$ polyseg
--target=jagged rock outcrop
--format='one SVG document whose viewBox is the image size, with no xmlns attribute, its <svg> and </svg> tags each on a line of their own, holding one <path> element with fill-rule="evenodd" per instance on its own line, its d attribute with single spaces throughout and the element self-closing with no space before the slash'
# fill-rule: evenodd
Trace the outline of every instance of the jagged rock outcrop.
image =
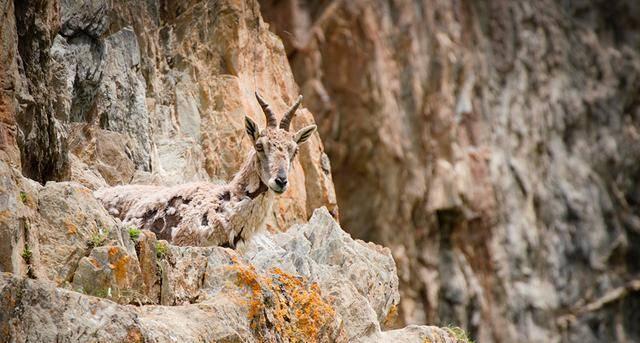
<svg viewBox="0 0 640 343">
<path fill-rule="evenodd" d="M 399 299 L 397 271 L 389 249 L 352 239 L 334 221 L 338 214 L 329 163 L 318 134 L 302 147 L 289 175 L 291 189 L 279 198 L 268 218 L 268 230 L 237 251 L 220 247 L 175 247 L 140 228 L 124 226 L 96 201 L 93 190 L 101 187 L 132 183 L 170 185 L 230 178 L 242 162 L 250 145 L 244 134 L 243 117 L 247 113 L 264 126 L 253 92 L 259 91 L 279 114 L 299 94 L 281 40 L 263 23 L 257 1 L 105 1 L 47 0 L 36 3 L 0 0 L 0 273 L 0 338 L 13 342 L 179 342 L 202 341 L 247 342 L 376 342 L 390 339 L 409 342 L 429 340 L 458 341 L 454 330 L 423 326 L 384 332 L 394 319 Z M 301 108 L 292 125 L 294 129 L 313 123 L 312 113 Z M 319 208 L 309 222 L 278 234 L 293 223 L 305 223 L 315 208 Z"/>
<path fill-rule="evenodd" d="M 348 253 L 323 256 L 314 236 L 303 229 L 254 241 L 245 252 L 169 247 L 145 231 L 137 236 L 108 215 L 90 195 L 95 188 L 130 183 L 165 185 L 230 178 L 242 162 L 250 145 L 242 133 L 245 113 L 263 123 L 252 93 L 258 89 L 280 114 L 302 91 L 306 100 L 294 128 L 317 122 L 320 132 L 302 150 L 291 177 L 292 189 L 279 199 L 268 219 L 270 232 L 306 221 L 314 209 L 325 205 L 335 218 L 338 214 L 332 174 L 341 206 L 341 222 L 354 236 L 389 246 L 399 269 L 400 323 L 463 325 L 478 342 L 555 342 L 640 341 L 638 325 L 640 228 L 639 161 L 640 7 L 635 1 L 446 2 L 426 0 L 278 1 L 202 0 L 170 1 L 45 0 L 40 2 L 0 0 L 0 269 L 16 276 L 3 276 L 3 307 L 0 334 L 15 333 L 18 340 L 50 340 L 57 327 L 74 327 L 64 339 L 95 339 L 81 335 L 85 329 L 99 340 L 159 340 L 170 335 L 238 340 L 275 334 L 263 325 L 295 310 L 287 297 L 300 293 L 318 309 L 356 312 L 340 316 L 347 328 L 343 332 L 331 318 L 315 317 L 322 330 L 303 333 L 282 325 L 291 338 L 309 335 L 340 340 L 366 333 L 369 340 L 422 340 L 444 331 L 420 326 L 378 333 L 396 296 L 383 292 L 392 281 L 387 273 L 380 288 L 358 281 L 333 283 L 330 279 L 350 273 L 341 266 L 353 257 Z M 249 319 L 226 323 L 217 308 L 248 315 L 250 309 L 201 291 L 209 267 L 228 278 L 241 278 L 260 289 L 259 293 L 210 279 L 219 294 L 251 301 L 267 300 L 282 311 L 259 313 Z M 188 326 L 193 321 L 223 320 L 217 330 Z M 362 247 L 331 231 L 334 243 L 359 251 Z M 354 269 L 362 274 L 387 265 L 384 258 Z M 60 322 L 37 323 L 34 318 L 59 318 L 65 305 L 76 304 Z M 81 324 L 82 306 L 95 309 L 96 322 Z M 113 318 L 106 330 L 96 330 L 104 318 Z M 169 312 L 181 330 L 162 320 Z M 77 294 L 80 290 L 121 304 Z M 52 307 L 25 307 L 33 300 Z M 268 249 L 283 255 L 282 261 L 266 253 Z M 43 334 L 31 330 L 38 324 L 47 327 Z M 269 270 L 275 264 L 283 274 Z"/>
<path fill-rule="evenodd" d="M 295 76 L 314 115 L 330 159 L 344 226 L 355 236 L 391 247 L 398 264 L 403 298 L 399 313 L 405 323 L 455 323 L 467 328 L 479 342 L 623 342 L 640 340 L 637 320 L 640 294 L 627 286 L 637 280 L 640 209 L 638 205 L 640 107 L 636 97 L 640 89 L 639 6 L 637 1 L 554 2 L 482 1 L 454 2 L 422 0 L 364 1 L 263 0 L 261 4 L 264 17 L 283 40 Z"/>
<path fill-rule="evenodd" d="M 140 2 L 95 0 L 90 2 L 49 0 L 36 4 L 4 0 L 1 4 L 3 11 L 2 62 L 2 143 L 14 163 L 20 163 L 23 174 L 39 182 L 74 180 L 92 189 L 113 185 L 135 183 L 173 185 L 193 181 L 229 180 L 241 165 L 251 144 L 244 134 L 244 116 L 248 114 L 264 127 L 264 119 L 252 93 L 259 90 L 279 114 L 299 95 L 281 42 L 262 21 L 256 1 L 197 1 L 172 4 L 159 1 Z M 320 139 L 316 134 L 301 151 L 291 173 L 292 189 L 277 201 L 277 210 L 269 215 L 269 226 L 280 229 L 307 219 L 313 209 L 325 205 L 337 216 L 337 209 L 330 170 Z M 294 130 L 313 122 L 313 116 L 302 108 L 293 123 Z"/>
<path fill-rule="evenodd" d="M 53 274 L 41 276 L 34 280 L 7 273 L 0 275 L 0 332 L 12 342 L 83 342 L 96 341 L 133 342 L 211 341 L 274 342 L 373 342 L 388 339 L 410 342 L 428 339 L 456 342 L 454 331 L 432 327 L 419 327 L 383 332 L 384 324 L 394 313 L 399 297 L 395 264 L 389 250 L 373 244 L 355 241 L 338 226 L 325 207 L 315 212 L 309 223 L 297 226 L 284 233 L 262 235 L 247 246 L 244 252 L 218 247 L 176 247 L 157 241 L 150 231 L 142 231 L 124 238 L 105 234 L 86 242 L 84 258 L 74 259 L 74 252 L 63 250 L 58 257 L 69 257 L 62 266 L 41 257 L 44 251 L 54 248 L 56 243 L 38 236 L 31 248 L 31 257 L 22 256 L 34 270 L 68 270 L 72 275 L 65 281 Z M 69 184 L 48 183 L 52 191 L 69 192 L 69 187 L 86 192 L 86 188 Z M 85 212 L 70 207 L 66 214 L 79 216 Z M 109 232 L 122 232 L 116 222 Z"/>
</svg>

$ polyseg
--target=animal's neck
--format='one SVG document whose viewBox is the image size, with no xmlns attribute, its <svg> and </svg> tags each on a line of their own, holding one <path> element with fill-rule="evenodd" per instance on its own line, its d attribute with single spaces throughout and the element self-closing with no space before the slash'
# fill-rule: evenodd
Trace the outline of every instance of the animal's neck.
<svg viewBox="0 0 640 343">
<path fill-rule="evenodd" d="M 254 151 L 252 151 L 243 165 L 236 175 L 234 177 L 230 183 L 230 189 L 234 197 L 241 199 L 247 197 L 254 199 L 268 191 L 268 186 L 263 183 L 259 175 L 259 169 L 260 167 L 258 159 Z"/>
<path fill-rule="evenodd" d="M 263 226 L 267 216 L 271 208 L 274 198 L 273 193 L 269 191 L 267 186 L 261 180 L 259 176 L 259 170 L 260 166 L 257 155 L 252 151 L 244 164 L 229 184 L 232 200 L 235 204 L 235 210 L 227 217 L 228 227 L 233 228 L 233 235 L 230 235 L 229 242 L 230 247 L 234 247 L 239 240 L 244 240 L 252 235 Z"/>
</svg>

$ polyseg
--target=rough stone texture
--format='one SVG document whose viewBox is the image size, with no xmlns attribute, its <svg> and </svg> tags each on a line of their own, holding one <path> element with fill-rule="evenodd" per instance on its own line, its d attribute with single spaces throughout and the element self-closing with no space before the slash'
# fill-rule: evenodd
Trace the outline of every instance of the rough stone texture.
<svg viewBox="0 0 640 343">
<path fill-rule="evenodd" d="M 166 256 L 160 259 L 159 267 L 161 271 L 161 305 L 182 305 L 196 302 L 200 294 L 208 266 L 209 261 L 230 261 L 228 256 L 222 251 L 207 248 L 191 247 L 180 247 L 170 246 Z"/>
<path fill-rule="evenodd" d="M 240 165 L 250 145 L 242 133 L 244 113 L 264 124 L 252 92 L 259 90 L 279 114 L 301 91 L 306 98 L 294 129 L 316 121 L 321 131 L 301 150 L 290 180 L 294 187 L 279 199 L 268 219 L 272 229 L 282 229 L 306 220 L 313 209 L 325 204 L 334 216 L 338 215 L 331 174 L 335 178 L 344 226 L 356 236 L 389 246 L 398 264 L 402 302 L 398 309 L 401 322 L 463 325 L 478 342 L 638 341 L 638 269 L 640 225 L 638 103 L 640 84 L 639 26 L 640 6 L 634 1 L 490 1 L 454 2 L 434 0 L 270 1 L 228 0 L 146 1 L 0 0 L 0 261 L 1 270 L 40 279 L 36 281 L 10 281 L 57 298 L 95 304 L 98 317 L 126 308 L 41 284 L 44 280 L 68 281 L 87 246 L 66 236 L 65 218 L 89 227 L 81 234 L 91 236 L 104 214 L 94 205 L 87 189 L 65 183 L 44 185 L 47 181 L 76 180 L 91 189 L 131 182 L 173 185 L 191 181 L 228 180 Z M 215 329 L 189 326 L 190 320 L 223 319 L 217 308 L 237 309 L 219 297 L 218 303 L 149 308 L 144 321 L 148 340 L 160 340 L 173 332 L 171 324 L 161 320 L 166 311 L 175 311 L 181 337 L 219 337 L 237 341 L 251 329 L 248 322 L 229 323 Z M 324 281 L 317 286 L 337 295 L 330 303 L 339 311 L 351 308 L 359 315 L 343 316 L 354 332 L 378 331 L 385 302 L 377 297 L 371 306 L 349 307 L 366 300 L 357 283 Z M 162 299 L 162 287 L 150 259 L 140 265 L 144 291 L 150 299 Z M 119 228 L 109 231 L 108 245 L 118 246 L 140 262 L 142 257 L 117 221 L 103 219 Z M 20 341 L 54 340 L 31 330 L 33 321 L 15 319 L 10 326 Z M 196 279 L 165 291 L 168 301 L 192 302 Z M 60 340 L 124 340 L 128 333 L 99 331 L 93 339 L 71 330 Z M 45 323 L 47 328 L 77 327 L 83 309 L 73 308 L 65 320 Z M 56 212 L 38 199 L 50 192 L 48 199 L 68 197 L 68 213 Z M 279 268 L 302 273 L 320 257 L 306 256 Z M 48 308 L 28 307 L 28 313 L 57 318 L 67 302 Z M 257 286 L 268 291 L 280 277 L 258 271 Z M 409 328 L 375 337 L 397 336 L 425 338 L 422 329 Z M 304 238 L 298 246 L 284 248 L 277 242 L 263 244 L 299 255 L 311 239 Z M 121 313 L 110 322 L 130 326 L 133 314 Z M 293 289 L 314 290 L 292 282 Z M 151 239 L 144 256 L 151 259 Z M 260 18 L 261 11 L 275 33 Z"/>
<path fill-rule="evenodd" d="M 5 158 L 15 164 L 20 164 L 20 151 L 17 144 L 17 127 L 16 123 L 17 101 L 16 97 L 23 81 L 18 70 L 17 49 L 17 32 L 13 1 L 4 0 L 0 2 L 1 7 L 0 14 L 0 149 L 7 155 Z"/>
<path fill-rule="evenodd" d="M 124 247 L 124 242 L 119 233 L 120 229 L 115 220 L 104 210 L 93 196 L 90 190 L 74 183 L 63 182 L 63 183 L 50 182 L 37 193 L 37 211 L 27 220 L 29 234 L 37 236 L 37 244 L 34 248 L 33 262 L 36 275 L 53 281 L 60 285 L 65 282 L 71 282 L 79 261 L 91 251 L 92 245 L 101 245 L 113 240 Z"/>
<path fill-rule="evenodd" d="M 126 252 L 123 248 L 116 246 L 103 246 L 92 249 L 89 257 L 83 257 L 79 262 L 74 274 L 71 286 L 77 291 L 83 293 L 111 299 L 120 303 L 139 303 L 146 302 L 142 291 L 144 283 L 141 277 L 141 269 L 137 260 Z"/>
<path fill-rule="evenodd" d="M 159 244 L 154 233 L 144 230 L 146 231 L 141 231 L 136 243 L 136 251 L 139 262 L 143 283 L 143 292 L 149 299 L 153 303 L 160 303 L 161 289 L 162 282 L 161 273 L 162 270 L 159 261 L 158 254 L 156 250 L 156 245 Z"/>
<path fill-rule="evenodd" d="M 101 82 L 98 87 L 95 102 L 95 110 L 99 118 L 100 127 L 109 130 L 128 134 L 136 143 L 131 153 L 135 165 L 144 170 L 149 170 L 151 163 L 150 159 L 151 149 L 151 129 L 150 116 L 147 110 L 146 103 L 145 81 L 140 71 L 140 54 L 136 34 L 130 27 L 126 27 L 109 36 L 104 42 L 104 56 Z"/>
<path fill-rule="evenodd" d="M 14 75 L 14 88 L 9 90 L 15 113 L 17 140 L 20 150 L 22 170 L 23 174 L 40 182 L 66 179 L 69 175 L 69 166 L 66 141 L 66 133 L 56 113 L 56 98 L 51 96 L 52 90 L 48 82 L 53 79 L 56 63 L 52 55 L 51 47 L 59 27 L 60 15 L 57 4 L 53 1 L 45 1 L 34 4 L 20 1 L 14 3 L 14 11 L 16 40 L 11 43 L 12 37 L 8 37 L 10 46 L 17 42 L 17 46 L 12 46 L 9 51 L 17 51 L 13 58 L 18 66 L 19 75 Z M 7 0 L 2 2 L 2 8 L 12 9 Z"/>
<path fill-rule="evenodd" d="M 0 271 L 12 272 L 18 275 L 27 275 L 29 267 L 25 260 L 21 256 L 24 250 L 25 244 L 35 245 L 32 238 L 33 237 L 27 229 L 28 223 L 26 218 L 37 204 L 33 199 L 37 199 L 37 186 L 22 177 L 20 173 L 1 157 L 9 159 L 5 153 L 0 151 L 0 238 Z"/>
<path fill-rule="evenodd" d="M 50 180 L 73 180 L 93 189 L 115 184 L 142 183 L 173 185 L 194 181 L 229 180 L 241 165 L 251 144 L 244 134 L 243 118 L 246 113 L 262 125 L 264 120 L 253 93 L 259 90 L 279 114 L 299 95 L 281 42 L 262 21 L 257 1 L 191 1 L 178 4 L 160 2 L 48 0 L 33 4 L 3 0 L 2 5 L 2 68 L 1 129 L 0 142 L 13 163 L 21 163 L 23 175 L 43 183 Z M 330 172 L 319 136 L 315 135 L 301 151 L 290 176 L 291 189 L 279 199 L 267 222 L 271 227 L 283 229 L 294 223 L 307 220 L 313 209 L 327 205 L 337 217 L 338 211 Z M 313 123 L 313 115 L 302 108 L 293 124 L 294 129 Z"/>
<path fill-rule="evenodd" d="M 265 0 L 261 2 L 264 17 L 283 40 L 294 73 L 317 123 L 331 162 L 344 226 L 355 236 L 389 246 L 399 266 L 402 300 L 399 313 L 403 323 L 461 324 L 478 342 L 623 342 L 640 340 L 637 323 L 640 294 L 628 285 L 637 279 L 639 242 L 638 174 L 640 109 L 637 97 L 640 87 L 640 7 L 637 1 L 535 1 L 481 1 L 459 2 L 422 0 L 348 1 Z"/>
<path fill-rule="evenodd" d="M 70 125 L 69 140 L 69 145 L 71 169 L 71 178 L 94 190 L 110 185 L 114 185 L 133 180 L 136 171 L 132 151 L 134 147 L 133 140 L 121 133 L 96 128 L 90 125 L 82 124 Z"/>
<path fill-rule="evenodd" d="M 312 282 L 317 282 L 324 294 L 334 295 L 331 303 L 342 316 L 345 324 L 353 328 L 349 331 L 349 341 L 381 331 L 379 323 L 384 321 L 399 301 L 399 294 L 397 293 L 398 281 L 393 260 L 388 249 L 358 241 L 354 242 L 349 235 L 342 231 L 324 207 L 315 212 L 308 224 L 293 227 L 285 233 L 274 236 L 272 241 L 265 237 L 256 239 L 247 248 L 246 255 L 253 264 L 259 267 L 277 266 L 286 272 L 308 278 Z"/>
<path fill-rule="evenodd" d="M 157 243 L 151 232 L 143 231 L 137 239 L 137 254 L 117 245 L 93 247 L 88 257 L 81 258 L 71 284 L 74 292 L 47 281 L 21 278 L 15 274 L 3 273 L 0 277 L 0 333 L 11 342 L 85 342 L 102 341 L 125 342 L 189 342 L 194 341 L 257 342 L 377 342 L 389 339 L 400 342 L 457 341 L 453 332 L 433 327 L 409 327 L 402 330 L 382 331 L 379 319 L 386 319 L 398 303 L 398 283 L 395 266 L 388 249 L 354 240 L 340 228 L 326 208 L 316 210 L 309 223 L 297 226 L 285 233 L 263 235 L 242 252 L 220 247 L 176 247 L 160 242 L 164 249 L 153 248 L 160 272 L 149 273 L 148 247 Z M 101 297 L 124 303 L 160 302 L 165 305 L 123 306 Z M 157 291 L 157 284 L 162 287 L 160 300 Z M 156 296 L 143 299 L 143 294 Z"/>
<path fill-rule="evenodd" d="M 142 342 L 140 326 L 136 322 L 136 315 L 113 302 L 62 289 L 45 282 L 28 279 L 21 279 L 4 272 L 0 278 L 0 292 L 2 296 L 0 302 L 3 311 L 0 311 L 0 334 L 10 342 Z"/>
</svg>

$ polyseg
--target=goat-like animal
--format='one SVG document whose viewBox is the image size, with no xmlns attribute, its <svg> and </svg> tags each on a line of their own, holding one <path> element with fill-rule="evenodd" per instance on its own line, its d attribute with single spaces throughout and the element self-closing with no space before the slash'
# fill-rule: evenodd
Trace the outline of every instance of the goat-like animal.
<svg viewBox="0 0 640 343">
<path fill-rule="evenodd" d="M 206 246 L 219 245 L 235 248 L 239 241 L 246 241 L 263 225 L 274 199 L 274 194 L 282 194 L 288 187 L 288 174 L 299 145 L 307 140 L 316 129 L 315 125 L 306 126 L 295 133 L 289 132 L 290 123 L 302 99 L 300 95 L 292 107 L 286 112 L 278 126 L 275 114 L 257 92 L 256 97 L 267 119 L 267 127 L 261 131 L 251 118 L 245 115 L 245 130 L 254 144 L 244 164 L 228 184 L 217 184 L 206 182 L 191 183 L 170 187 L 143 185 L 127 185 L 101 189 L 95 192 L 95 196 L 111 214 L 121 219 L 125 225 L 130 225 L 155 232 L 159 239 L 164 239 L 176 245 L 193 246 Z"/>
</svg>

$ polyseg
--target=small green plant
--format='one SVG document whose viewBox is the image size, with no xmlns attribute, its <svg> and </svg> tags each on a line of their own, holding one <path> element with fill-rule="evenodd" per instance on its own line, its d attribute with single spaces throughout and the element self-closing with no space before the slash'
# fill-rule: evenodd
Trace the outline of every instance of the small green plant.
<svg viewBox="0 0 640 343">
<path fill-rule="evenodd" d="M 449 325 L 446 329 L 455 337 L 458 342 L 470 343 L 474 343 L 468 336 L 468 335 L 465 331 L 465 330 L 457 326 Z"/>
<path fill-rule="evenodd" d="M 110 287 L 106 289 L 99 289 L 94 292 L 94 295 L 98 297 L 105 298 L 111 297 L 111 289 Z"/>
<path fill-rule="evenodd" d="M 156 255 L 158 259 L 164 259 L 168 251 L 168 246 L 160 242 L 157 242 L 155 246 L 156 254 Z"/>
<path fill-rule="evenodd" d="M 32 252 L 27 244 L 25 246 L 21 254 L 22 258 L 24 259 L 27 264 L 30 264 L 32 256 Z"/>
<path fill-rule="evenodd" d="M 128 232 L 131 240 L 136 241 L 139 237 L 142 231 L 134 227 L 130 227 Z"/>
<path fill-rule="evenodd" d="M 27 265 L 27 277 L 34 279 L 35 275 L 31 264 L 32 262 L 32 252 L 28 244 L 25 244 L 24 248 L 21 254 L 22 257 Z"/>
<path fill-rule="evenodd" d="M 28 198 L 27 193 L 23 191 L 20 191 L 20 199 L 24 205 L 25 203 L 26 205 Z"/>
<path fill-rule="evenodd" d="M 108 236 L 109 232 L 108 230 L 103 231 L 102 229 L 97 233 L 96 233 L 90 237 L 88 244 L 91 248 L 102 246 L 105 242 Z"/>
</svg>

